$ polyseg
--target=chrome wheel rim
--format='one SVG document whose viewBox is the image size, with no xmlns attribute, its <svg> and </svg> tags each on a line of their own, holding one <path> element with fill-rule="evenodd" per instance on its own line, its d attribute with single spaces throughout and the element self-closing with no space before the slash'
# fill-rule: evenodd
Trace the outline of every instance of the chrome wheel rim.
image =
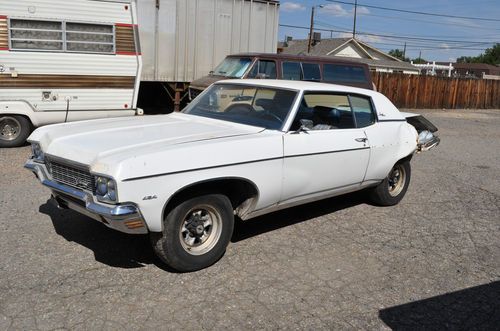
<svg viewBox="0 0 500 331">
<path fill-rule="evenodd" d="M 388 177 L 388 188 L 389 194 L 393 197 L 395 197 L 399 195 L 402 191 L 404 187 L 406 179 L 406 173 L 404 167 L 400 164 L 396 164 L 392 169 Z"/>
<path fill-rule="evenodd" d="M 3 117 L 0 117 L 0 138 L 1 140 L 10 141 L 15 140 L 20 135 L 21 131 L 21 125 L 17 119 L 13 117 L 7 116 Z"/>
<path fill-rule="evenodd" d="M 201 255 L 210 251 L 218 242 L 222 231 L 222 219 L 218 211 L 208 205 L 199 205 L 189 210 L 184 217 L 180 227 L 179 237 L 182 246 L 186 252 L 192 255 Z"/>
</svg>

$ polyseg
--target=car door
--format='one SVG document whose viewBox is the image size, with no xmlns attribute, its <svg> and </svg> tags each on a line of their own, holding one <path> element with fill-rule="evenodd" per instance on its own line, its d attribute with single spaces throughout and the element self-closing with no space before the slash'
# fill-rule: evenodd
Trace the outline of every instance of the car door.
<svg viewBox="0 0 500 331">
<path fill-rule="evenodd" d="M 361 184 L 365 175 L 370 155 L 370 149 L 369 142 L 363 128 L 357 128 L 355 119 L 348 95 L 328 92 L 306 92 L 294 120 L 290 131 L 284 135 L 284 170 L 283 187 L 281 201 L 283 203 L 310 197 L 326 195 L 330 192 L 346 189 Z"/>
</svg>

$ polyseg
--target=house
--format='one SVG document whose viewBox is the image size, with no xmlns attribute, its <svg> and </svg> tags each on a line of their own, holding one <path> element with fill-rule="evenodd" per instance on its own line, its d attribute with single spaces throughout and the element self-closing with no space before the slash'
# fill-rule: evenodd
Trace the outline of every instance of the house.
<svg viewBox="0 0 500 331">
<path fill-rule="evenodd" d="M 500 79 L 500 67 L 494 65 L 482 63 L 454 63 L 453 66 L 455 70 L 453 71 L 454 76 L 470 78 L 498 79 Z"/>
<path fill-rule="evenodd" d="M 295 40 L 288 38 L 287 41 L 278 45 L 278 51 L 284 54 L 305 55 L 324 56 L 339 57 L 346 60 L 364 63 L 368 64 L 371 71 L 395 73 L 419 74 L 419 69 L 409 63 L 402 61 L 367 44 L 355 38 L 337 38 L 321 39 L 320 33 L 314 33 L 314 37 L 312 41 L 310 52 L 308 54 L 308 39 L 297 39 Z"/>
</svg>

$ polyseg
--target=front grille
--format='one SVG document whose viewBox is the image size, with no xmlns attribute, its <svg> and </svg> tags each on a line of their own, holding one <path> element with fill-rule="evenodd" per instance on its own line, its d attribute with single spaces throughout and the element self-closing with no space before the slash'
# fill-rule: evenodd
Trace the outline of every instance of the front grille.
<svg viewBox="0 0 500 331">
<path fill-rule="evenodd" d="M 90 174 L 89 170 L 85 170 L 75 167 L 60 163 L 56 161 L 49 161 L 48 167 L 53 179 L 58 182 L 75 188 L 84 190 L 89 191 L 94 193 L 95 187 L 95 181 L 94 176 Z"/>
</svg>

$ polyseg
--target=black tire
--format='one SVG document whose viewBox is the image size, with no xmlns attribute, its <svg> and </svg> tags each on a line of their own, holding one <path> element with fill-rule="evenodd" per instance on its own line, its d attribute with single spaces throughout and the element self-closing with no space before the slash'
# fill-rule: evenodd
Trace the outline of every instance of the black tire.
<svg viewBox="0 0 500 331">
<path fill-rule="evenodd" d="M 23 145 L 30 134 L 32 130 L 32 126 L 29 120 L 22 116 L 12 115 L 4 115 L 0 114 L 0 148 L 11 147 L 18 147 Z"/>
<path fill-rule="evenodd" d="M 189 199 L 179 204 L 166 215 L 164 221 L 164 229 L 162 233 L 151 233 L 151 240 L 153 248 L 158 257 L 170 267 L 181 272 L 188 272 L 203 269 L 217 262 L 224 254 L 233 232 L 234 224 L 234 218 L 233 209 L 230 201 L 226 196 L 218 194 L 210 194 Z M 212 226 L 205 226 L 210 222 Z"/>
<path fill-rule="evenodd" d="M 402 161 L 393 166 L 389 174 L 381 183 L 370 191 L 370 199 L 375 203 L 381 206 L 392 206 L 398 204 L 404 196 L 409 186 L 411 174 L 411 169 L 409 161 Z M 394 172 L 399 172 L 398 176 Z M 396 177 L 399 177 L 397 181 Z"/>
</svg>

